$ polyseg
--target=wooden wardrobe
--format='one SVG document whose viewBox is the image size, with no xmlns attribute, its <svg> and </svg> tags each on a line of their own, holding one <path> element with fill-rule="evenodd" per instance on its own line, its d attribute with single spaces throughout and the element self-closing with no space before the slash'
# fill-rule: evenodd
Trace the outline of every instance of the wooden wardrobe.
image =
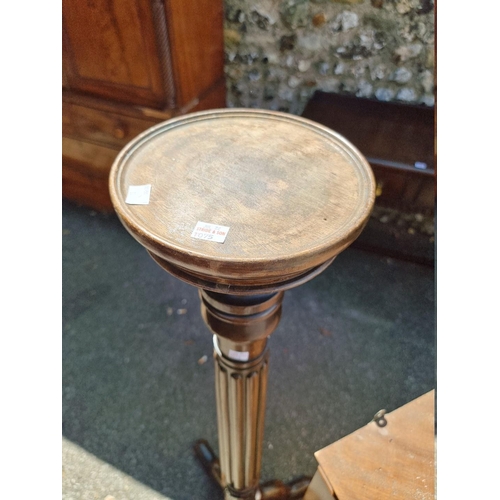
<svg viewBox="0 0 500 500">
<path fill-rule="evenodd" d="M 124 145 L 141 132 L 157 123 L 188 112 L 225 107 L 224 53 L 223 36 L 223 2 L 218 0 L 62 0 L 63 25 L 62 156 L 62 195 L 66 198 L 101 211 L 112 211 L 108 190 L 108 175 L 113 160 Z"/>
</svg>

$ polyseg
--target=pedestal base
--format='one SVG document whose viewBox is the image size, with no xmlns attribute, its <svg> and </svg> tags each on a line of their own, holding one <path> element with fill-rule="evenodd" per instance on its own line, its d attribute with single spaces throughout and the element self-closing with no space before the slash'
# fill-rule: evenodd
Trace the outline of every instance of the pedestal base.
<svg viewBox="0 0 500 500">
<path fill-rule="evenodd" d="M 298 500 L 303 498 L 311 480 L 311 477 L 306 476 L 302 476 L 286 484 L 279 480 L 274 480 L 266 482 L 260 484 L 257 492 L 254 498 L 257 500 Z M 226 489 L 221 480 L 221 473 L 219 460 L 207 440 L 199 439 L 194 446 L 195 455 L 211 478 L 220 486 L 222 491 Z M 234 496 L 234 498 L 252 498 L 243 496 Z M 228 491 L 229 498 L 232 498 L 232 492 Z"/>
</svg>

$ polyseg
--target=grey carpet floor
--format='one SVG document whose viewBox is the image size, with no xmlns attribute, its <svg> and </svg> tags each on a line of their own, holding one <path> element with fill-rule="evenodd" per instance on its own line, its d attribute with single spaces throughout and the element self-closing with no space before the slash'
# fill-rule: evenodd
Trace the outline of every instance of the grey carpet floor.
<svg viewBox="0 0 500 500">
<path fill-rule="evenodd" d="M 200 316 L 197 290 L 162 271 L 114 217 L 63 202 L 63 349 L 62 358 L 63 392 L 63 438 L 148 488 L 174 500 L 211 499 L 222 498 L 193 455 L 192 445 L 197 438 L 206 438 L 217 451 L 212 339 Z M 277 478 L 286 481 L 303 474 L 313 475 L 317 466 L 313 453 L 368 423 L 379 409 L 393 410 L 436 387 L 435 277 L 433 268 L 351 248 L 343 252 L 324 273 L 308 283 L 285 293 L 282 321 L 270 339 L 271 354 L 262 469 L 262 480 Z M 82 487 L 64 483 L 64 497 L 78 499 Z M 208 362 L 198 363 L 206 355 Z"/>
</svg>

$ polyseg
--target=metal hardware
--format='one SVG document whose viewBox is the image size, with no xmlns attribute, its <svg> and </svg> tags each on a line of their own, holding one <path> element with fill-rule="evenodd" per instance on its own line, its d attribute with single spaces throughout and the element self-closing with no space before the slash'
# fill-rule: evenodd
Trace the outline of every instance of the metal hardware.
<svg viewBox="0 0 500 500">
<path fill-rule="evenodd" d="M 387 421 L 385 418 L 386 410 L 384 409 L 380 409 L 374 416 L 372 420 L 373 421 L 380 427 L 384 427 L 387 425 Z"/>
</svg>

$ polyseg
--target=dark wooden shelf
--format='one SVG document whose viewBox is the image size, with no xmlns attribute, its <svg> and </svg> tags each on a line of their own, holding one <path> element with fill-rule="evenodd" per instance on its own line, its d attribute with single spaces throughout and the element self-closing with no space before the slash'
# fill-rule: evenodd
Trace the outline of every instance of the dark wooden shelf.
<svg viewBox="0 0 500 500">
<path fill-rule="evenodd" d="M 434 108 L 390 102 L 383 102 L 350 96 L 322 92 L 317 91 L 307 105 L 302 116 L 327 126 L 341 134 L 356 146 L 368 160 L 376 177 L 378 188 L 377 204 L 410 210 L 418 210 L 430 212 L 434 210 L 436 189 L 435 122 Z"/>
</svg>

